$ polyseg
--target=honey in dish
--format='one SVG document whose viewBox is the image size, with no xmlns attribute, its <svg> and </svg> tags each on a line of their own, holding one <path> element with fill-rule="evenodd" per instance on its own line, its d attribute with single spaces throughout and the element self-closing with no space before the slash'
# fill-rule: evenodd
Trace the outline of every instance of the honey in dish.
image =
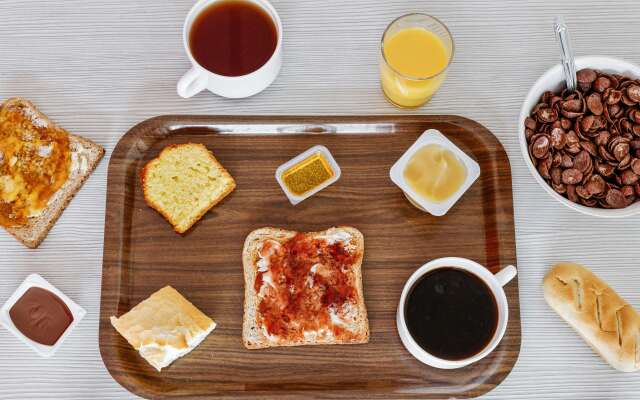
<svg viewBox="0 0 640 400">
<path fill-rule="evenodd" d="M 326 158 L 319 152 L 310 156 L 299 163 L 288 169 L 282 175 L 282 180 L 290 192 L 297 196 L 301 196 L 319 186 L 334 176 L 334 172 Z"/>
<path fill-rule="evenodd" d="M 457 192 L 464 183 L 467 175 L 467 170 L 464 164 L 449 150 L 438 144 L 428 144 L 415 152 L 408 162 L 403 172 L 405 181 L 412 190 L 416 193 L 429 201 L 436 202 L 441 202 L 447 200 Z"/>
<path fill-rule="evenodd" d="M 211 4 L 200 13 L 193 23 L 189 37 L 189 45 L 193 56 L 200 65 L 214 73 L 226 76 L 240 76 L 248 74 L 257 70 L 269 60 L 275 51 L 278 39 L 277 29 L 270 15 L 258 5 L 247 1 L 235 0 L 225 0 Z"/>
</svg>

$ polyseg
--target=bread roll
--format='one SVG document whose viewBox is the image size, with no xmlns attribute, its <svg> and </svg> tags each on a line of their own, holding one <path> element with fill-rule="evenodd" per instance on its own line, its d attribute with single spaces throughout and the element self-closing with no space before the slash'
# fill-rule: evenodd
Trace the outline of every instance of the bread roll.
<svg viewBox="0 0 640 400">
<path fill-rule="evenodd" d="M 216 327 L 216 323 L 203 313 L 171 286 L 167 286 L 154 293 L 149 297 L 118 318 L 112 316 L 110 320 L 112 325 L 139 353 L 148 362 L 159 371 L 190 352 L 200 344 Z"/>
<path fill-rule="evenodd" d="M 612 366 L 617 369 L 624 372 L 632 372 L 640 369 L 640 317 L 633 307 L 627 303 L 611 288 L 586 268 L 574 263 L 559 263 L 548 272 L 544 279 L 544 295 L 547 302 L 558 314 L 582 336 L 584 340 Z"/>
</svg>

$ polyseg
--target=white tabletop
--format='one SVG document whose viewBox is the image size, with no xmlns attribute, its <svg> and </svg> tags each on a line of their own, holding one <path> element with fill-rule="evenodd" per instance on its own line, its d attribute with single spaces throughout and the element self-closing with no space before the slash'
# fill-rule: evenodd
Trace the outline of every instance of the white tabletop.
<svg viewBox="0 0 640 400">
<path fill-rule="evenodd" d="M 601 220 L 579 214 L 554 201 L 534 182 L 521 157 L 516 129 L 521 102 L 533 82 L 559 58 L 551 27 L 554 15 L 563 14 L 570 26 L 577 55 L 605 54 L 640 63 L 640 1 L 476 0 L 273 0 L 285 27 L 285 61 L 280 76 L 268 90 L 252 98 L 230 101 L 206 93 L 185 101 L 175 94 L 176 81 L 189 66 L 182 48 L 181 31 L 183 19 L 194 0 L 1 0 L 0 5 L 0 100 L 14 95 L 29 98 L 65 128 L 104 145 L 108 154 L 70 205 L 38 250 L 28 250 L 0 230 L 0 303 L 4 301 L 30 272 L 41 274 L 87 310 L 88 314 L 53 359 L 42 359 L 5 330 L 0 329 L 0 399 L 120 399 L 134 397 L 114 381 L 104 367 L 98 349 L 98 331 L 104 212 L 108 157 L 121 135 L 137 122 L 160 114 L 401 114 L 380 94 L 377 69 L 379 37 L 390 20 L 409 11 L 423 11 L 441 18 L 453 32 L 457 53 L 446 82 L 432 102 L 415 113 L 461 115 L 478 121 L 497 135 L 507 150 L 512 165 L 522 322 L 522 347 L 518 363 L 504 382 L 485 397 L 495 399 L 562 398 L 566 399 L 639 398 L 640 374 L 621 374 L 607 365 L 544 303 L 540 281 L 551 264 L 564 259 L 584 263 L 612 285 L 629 302 L 640 309 L 640 265 L 640 217 L 621 220 Z"/>
</svg>

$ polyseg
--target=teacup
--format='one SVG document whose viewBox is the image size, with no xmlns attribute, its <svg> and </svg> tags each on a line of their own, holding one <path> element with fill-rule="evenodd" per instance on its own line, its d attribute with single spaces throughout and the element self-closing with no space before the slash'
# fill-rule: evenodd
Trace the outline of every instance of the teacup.
<svg viewBox="0 0 640 400">
<path fill-rule="evenodd" d="M 510 265 L 505 267 L 499 272 L 494 275 L 485 267 L 478 263 L 468 259 L 455 257 L 446 257 L 431 261 L 415 271 L 407 281 L 402 292 L 397 312 L 397 328 L 402 342 L 406 349 L 417 359 L 423 363 L 440 369 L 453 369 L 463 367 L 480 360 L 493 351 L 500 342 L 505 334 L 508 322 L 508 303 L 503 287 L 515 277 L 517 273 L 516 267 Z M 426 274 L 447 267 L 451 267 L 468 272 L 481 280 L 489 289 L 495 300 L 497 308 L 497 324 L 494 334 L 484 348 L 478 352 L 463 359 L 450 360 L 434 356 L 421 347 L 411 334 L 405 319 L 405 312 L 409 294 L 414 287 Z M 437 325 L 433 329 L 440 329 Z"/>
<path fill-rule="evenodd" d="M 283 28 L 280 18 L 272 5 L 266 0 L 242 0 L 256 5 L 263 9 L 271 18 L 277 30 L 277 43 L 271 58 L 257 70 L 242 76 L 229 76 L 221 75 L 206 69 L 196 60 L 192 53 L 189 41 L 190 33 L 194 23 L 200 14 L 213 4 L 225 0 L 200 0 L 192 8 L 186 17 L 183 29 L 183 45 L 192 67 L 177 83 L 177 93 L 184 98 L 189 98 L 206 89 L 220 96 L 230 98 L 244 98 L 257 94 L 269 86 L 276 78 L 281 68 L 282 59 Z"/>
</svg>

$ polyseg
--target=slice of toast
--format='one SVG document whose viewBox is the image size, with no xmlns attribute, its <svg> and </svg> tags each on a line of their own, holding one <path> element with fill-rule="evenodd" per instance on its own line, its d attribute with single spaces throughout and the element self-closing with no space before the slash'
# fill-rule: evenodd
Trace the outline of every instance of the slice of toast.
<svg viewBox="0 0 640 400">
<path fill-rule="evenodd" d="M 26 225 L 10 227 L 6 227 L 5 230 L 29 248 L 37 248 L 44 239 L 64 210 L 97 166 L 104 154 L 103 147 L 87 139 L 69 133 L 69 145 L 71 153 L 71 164 L 68 178 L 61 188 L 54 193 L 42 213 L 29 219 Z M 11 115 L 15 118 L 23 118 L 31 126 L 41 129 L 53 129 L 66 131 L 58 126 L 36 108 L 34 104 L 27 100 L 19 98 L 11 98 L 0 106 L 3 116 Z"/>
<path fill-rule="evenodd" d="M 334 227 L 321 232 L 300 233 L 293 231 L 267 227 L 253 231 L 246 238 L 242 256 L 245 282 L 245 293 L 243 327 L 243 341 L 246 348 L 255 349 L 282 346 L 367 343 L 369 339 L 369 328 L 362 283 L 362 262 L 364 254 L 364 238 L 360 231 L 351 227 Z M 296 255 L 295 261 L 287 264 L 306 269 L 290 275 L 304 278 L 306 287 L 299 285 L 281 275 L 273 276 L 273 271 L 284 268 L 270 265 L 273 260 L 272 254 L 290 254 L 295 242 L 311 240 L 311 249 L 338 244 L 349 256 L 347 265 L 338 263 L 340 270 L 346 271 L 342 281 L 353 290 L 351 298 L 340 306 L 329 301 L 328 294 L 335 292 L 330 288 L 337 270 L 327 266 L 333 261 L 317 262 L 312 255 L 306 263 Z M 294 315 L 280 316 L 266 321 L 261 309 L 278 310 L 296 309 L 293 298 L 298 298 L 306 311 L 306 317 Z M 267 327 L 288 320 L 282 334 L 275 334 Z M 280 302 L 282 298 L 287 298 L 288 304 L 280 303 L 273 309 L 274 301 Z M 326 257 L 325 250 L 318 250 L 319 257 Z M 288 282 L 283 286 L 269 282 Z M 304 254 L 303 251 L 294 250 L 295 254 Z M 260 275 L 261 281 L 256 282 Z"/>
<path fill-rule="evenodd" d="M 157 157 L 147 163 L 141 172 L 141 178 L 145 201 L 152 208 L 159 212 L 174 228 L 177 233 L 183 233 L 190 229 L 203 215 L 234 190 L 236 185 L 233 178 L 206 147 L 201 144 L 188 143 L 176 145 L 170 145 L 164 148 Z"/>
</svg>

